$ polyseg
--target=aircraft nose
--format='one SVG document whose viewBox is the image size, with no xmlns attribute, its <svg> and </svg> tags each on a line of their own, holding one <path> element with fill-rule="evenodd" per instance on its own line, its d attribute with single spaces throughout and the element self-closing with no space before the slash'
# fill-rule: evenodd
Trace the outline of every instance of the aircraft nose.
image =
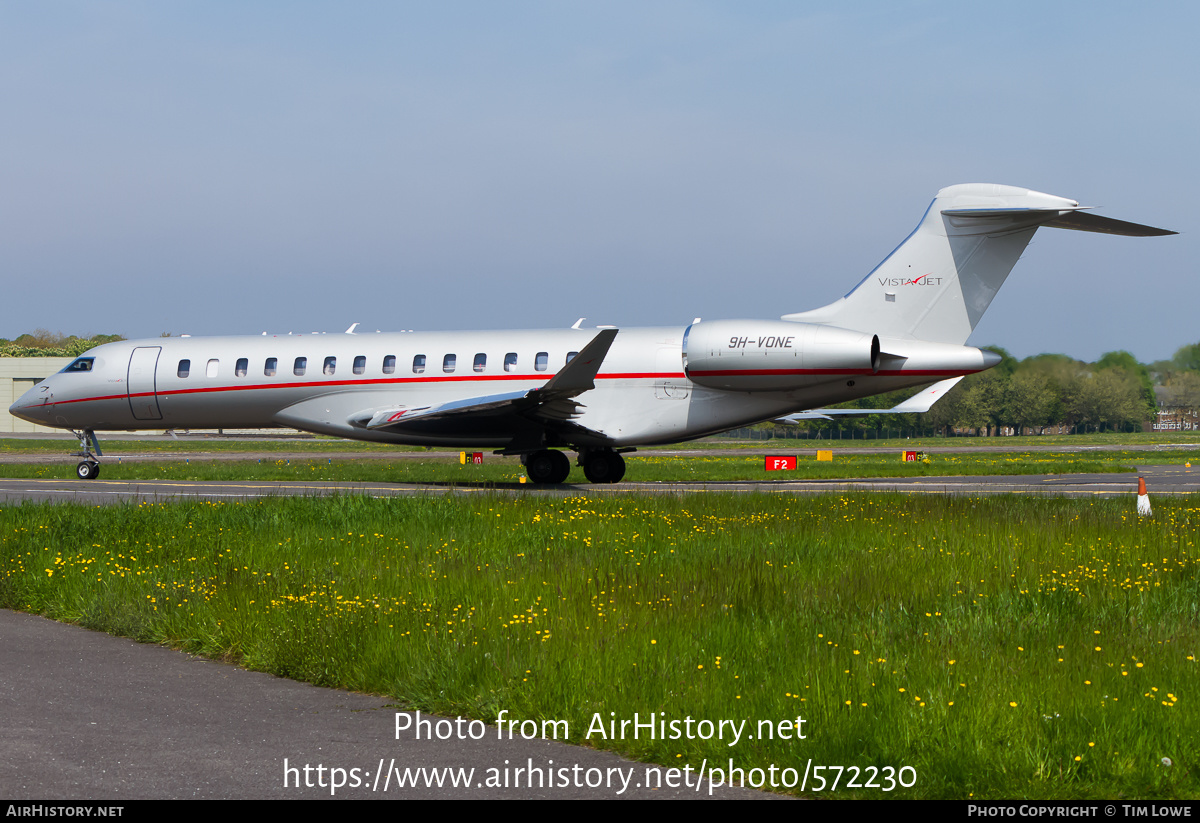
<svg viewBox="0 0 1200 823">
<path fill-rule="evenodd" d="M 11 404 L 8 410 L 10 415 L 28 421 L 33 422 L 29 416 L 23 412 L 23 398 Z"/>
<path fill-rule="evenodd" d="M 44 382 L 28 390 L 10 406 L 8 410 L 10 415 L 32 423 L 39 423 L 44 422 L 36 417 L 34 411 L 41 405 L 40 400 Z"/>
</svg>

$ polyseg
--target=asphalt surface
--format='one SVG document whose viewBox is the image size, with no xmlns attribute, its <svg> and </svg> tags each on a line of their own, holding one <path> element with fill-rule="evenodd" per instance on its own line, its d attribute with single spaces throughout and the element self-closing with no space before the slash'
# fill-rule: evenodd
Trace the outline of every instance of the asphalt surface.
<svg viewBox="0 0 1200 823">
<path fill-rule="evenodd" d="M 0 610 L 3 662 L 0 673 L 0 796 L 8 800 L 261 799 L 525 799 L 708 798 L 710 784 L 698 781 L 695 769 L 668 782 L 667 770 L 580 746 L 540 739 L 498 739 L 497 727 L 439 725 L 435 716 L 420 741 L 412 728 L 396 732 L 398 707 L 383 698 L 316 687 L 20 613 Z M 712 788 L 712 798 L 767 799 L 777 796 L 735 788 Z M 451 787 L 448 770 L 474 770 L 465 786 Z M 586 729 L 571 729 L 570 740 L 579 741 Z M 401 727 L 417 719 L 410 711 Z M 429 780 L 436 771 L 445 785 Z M 662 788 L 648 787 L 660 778 Z"/>
</svg>

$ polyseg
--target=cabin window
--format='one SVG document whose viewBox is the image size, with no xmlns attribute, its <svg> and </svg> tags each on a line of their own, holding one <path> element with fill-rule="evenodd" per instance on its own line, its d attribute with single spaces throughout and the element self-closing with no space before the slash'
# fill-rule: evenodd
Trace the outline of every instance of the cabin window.
<svg viewBox="0 0 1200 823">
<path fill-rule="evenodd" d="M 88 372 L 92 370 L 94 358 L 78 358 L 61 370 L 64 372 Z"/>
<path fill-rule="evenodd" d="M 535 369 L 538 371 L 543 371 L 547 370 L 548 364 L 548 352 L 538 352 L 535 359 Z"/>
<path fill-rule="evenodd" d="M 420 374 L 425 372 L 426 366 L 426 355 L 422 354 L 416 354 L 413 359 L 412 370 L 414 374 Z"/>
<path fill-rule="evenodd" d="M 293 372 L 295 376 L 304 376 L 306 372 L 307 358 L 303 357 L 295 357 Z"/>
<path fill-rule="evenodd" d="M 275 376 L 277 372 L 278 361 L 277 358 L 272 357 L 265 360 L 264 369 L 264 376 Z"/>
<path fill-rule="evenodd" d="M 355 356 L 353 364 L 353 374 L 360 375 L 365 372 L 366 360 L 366 356 Z"/>
<path fill-rule="evenodd" d="M 454 372 L 456 367 L 456 354 L 448 354 L 444 356 L 443 363 L 443 372 L 448 373 Z"/>
<path fill-rule="evenodd" d="M 574 351 L 567 353 L 565 360 L 565 364 L 569 364 L 578 354 L 580 352 Z"/>
<path fill-rule="evenodd" d="M 190 359 L 183 359 L 179 361 L 177 372 L 177 377 L 182 378 L 187 378 L 190 373 Z"/>
<path fill-rule="evenodd" d="M 386 355 L 383 360 L 383 366 L 382 370 L 384 374 L 391 374 L 395 372 L 396 366 L 396 355 Z"/>
<path fill-rule="evenodd" d="M 515 371 L 517 366 L 517 354 L 510 352 L 505 355 L 504 362 L 504 370 L 507 372 Z"/>
<path fill-rule="evenodd" d="M 248 370 L 248 358 L 240 358 L 236 361 L 235 368 L 235 376 L 240 377 L 246 377 Z"/>
<path fill-rule="evenodd" d="M 323 371 L 324 375 L 331 375 L 335 374 L 336 368 L 336 357 L 331 357 L 324 358 Z"/>
<path fill-rule="evenodd" d="M 209 378 L 216 378 L 218 374 L 219 360 L 217 359 L 210 359 L 207 364 L 206 375 Z"/>
<path fill-rule="evenodd" d="M 483 372 L 486 368 L 486 353 L 477 353 L 474 358 L 473 369 L 476 372 Z"/>
</svg>

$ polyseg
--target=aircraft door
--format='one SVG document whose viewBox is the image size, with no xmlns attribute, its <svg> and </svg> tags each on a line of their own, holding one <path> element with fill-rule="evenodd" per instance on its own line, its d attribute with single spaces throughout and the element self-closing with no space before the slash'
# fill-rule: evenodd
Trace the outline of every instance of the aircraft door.
<svg viewBox="0 0 1200 823">
<path fill-rule="evenodd" d="M 138 347 L 133 350 L 128 368 L 127 381 L 128 398 L 133 417 L 138 420 L 161 420 L 162 416 L 157 402 L 155 378 L 156 366 L 162 347 Z"/>
</svg>

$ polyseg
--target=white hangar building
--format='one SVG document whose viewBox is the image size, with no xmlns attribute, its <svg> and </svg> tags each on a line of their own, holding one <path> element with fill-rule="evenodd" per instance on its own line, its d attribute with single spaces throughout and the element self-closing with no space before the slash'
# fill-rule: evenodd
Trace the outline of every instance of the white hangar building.
<svg viewBox="0 0 1200 823">
<path fill-rule="evenodd" d="M 0 434 L 7 432 L 60 432 L 64 430 L 37 425 L 12 416 L 8 412 L 9 406 L 35 385 L 50 375 L 57 372 L 73 361 L 74 357 L 30 357 L 22 358 L 0 357 Z"/>
</svg>

